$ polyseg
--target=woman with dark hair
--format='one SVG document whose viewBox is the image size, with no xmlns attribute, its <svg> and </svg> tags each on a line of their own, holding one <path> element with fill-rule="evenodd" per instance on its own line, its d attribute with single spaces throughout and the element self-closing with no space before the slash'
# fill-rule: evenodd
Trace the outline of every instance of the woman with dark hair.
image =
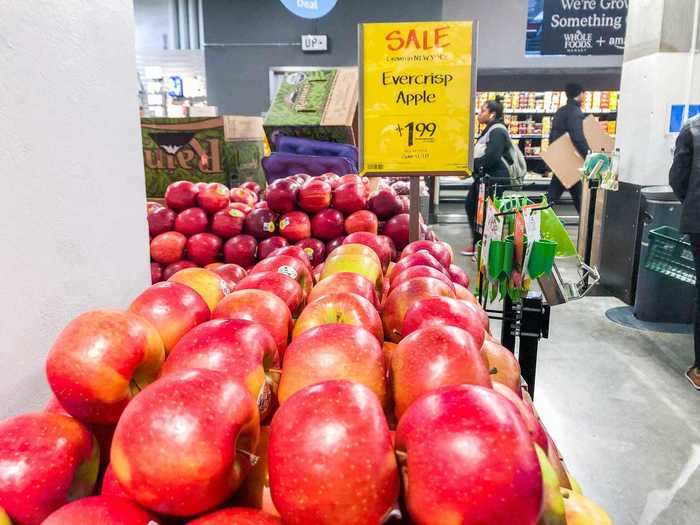
<svg viewBox="0 0 700 525">
<path fill-rule="evenodd" d="M 472 248 L 464 251 L 462 255 L 474 255 L 476 243 L 482 238 L 476 227 L 479 190 L 479 185 L 482 177 L 487 175 L 497 183 L 508 185 L 511 181 L 506 161 L 511 165 L 514 161 L 511 154 L 512 142 L 503 118 L 503 110 L 502 97 L 497 96 L 494 100 L 489 100 L 483 104 L 478 115 L 479 123 L 486 126 L 478 138 L 474 151 L 474 160 L 473 181 L 466 198 L 465 207 L 472 233 Z"/>
</svg>

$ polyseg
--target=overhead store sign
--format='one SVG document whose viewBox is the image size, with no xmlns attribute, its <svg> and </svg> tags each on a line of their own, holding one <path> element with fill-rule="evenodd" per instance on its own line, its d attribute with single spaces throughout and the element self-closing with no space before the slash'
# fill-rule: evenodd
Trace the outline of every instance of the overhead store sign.
<svg viewBox="0 0 700 525">
<path fill-rule="evenodd" d="M 629 0 L 543 0 L 541 55 L 618 55 L 623 53 L 625 40 L 627 11 Z"/>
<path fill-rule="evenodd" d="M 335 6 L 338 0 L 281 0 L 281 3 L 290 11 L 301 18 L 314 19 L 322 17 L 329 13 Z"/>
<path fill-rule="evenodd" d="M 465 172 L 471 165 L 475 90 L 476 22 L 447 22 L 426 22 L 361 24 L 359 30 L 359 58 L 361 70 L 361 123 L 360 130 L 361 164 L 363 173 L 430 173 Z"/>
</svg>

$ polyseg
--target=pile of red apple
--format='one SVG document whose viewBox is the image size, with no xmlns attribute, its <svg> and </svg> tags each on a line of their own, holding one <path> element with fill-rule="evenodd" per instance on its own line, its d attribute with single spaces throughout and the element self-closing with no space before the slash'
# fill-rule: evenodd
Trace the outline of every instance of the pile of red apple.
<svg viewBox="0 0 700 525">
<path fill-rule="evenodd" d="M 150 240 L 152 283 L 166 280 L 179 270 L 189 267 L 207 267 L 212 264 L 232 263 L 249 269 L 276 249 L 292 245 L 298 246 L 305 250 L 314 267 L 324 261 L 326 256 L 348 236 L 378 236 L 394 257 L 408 242 L 409 230 L 408 197 L 397 195 L 391 187 L 381 187 L 371 194 L 367 179 L 354 175 L 339 176 L 329 173 L 315 178 L 302 174 L 275 181 L 263 194 L 255 182 L 247 182 L 231 190 L 219 183 L 195 183 L 180 181 L 170 185 L 165 194 L 165 206 L 151 201 L 147 206 Z M 433 238 L 433 233 L 423 226 L 423 238 Z"/>
<path fill-rule="evenodd" d="M 77 317 L 59 334 L 46 359 L 46 375 L 54 396 L 44 412 L 25 414 L 0 423 L 0 522 L 27 525 L 146 525 L 169 524 L 218 525 L 377 525 L 390 522 L 426 525 L 550 525 L 611 524 L 603 510 L 580 494 L 521 384 L 518 361 L 490 335 L 488 317 L 468 289 L 467 275 L 454 265 L 451 246 L 439 241 L 420 240 L 405 246 L 395 263 L 376 234 L 367 233 L 362 242 L 343 243 L 315 271 L 304 248 L 285 246 L 247 270 L 231 263 L 225 269 L 185 268 L 145 290 L 124 310 L 92 310 Z"/>
</svg>

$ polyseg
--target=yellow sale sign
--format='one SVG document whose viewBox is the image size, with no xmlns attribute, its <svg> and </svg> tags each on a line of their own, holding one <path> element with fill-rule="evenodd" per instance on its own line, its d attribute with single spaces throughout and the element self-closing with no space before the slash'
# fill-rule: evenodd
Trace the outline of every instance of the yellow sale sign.
<svg viewBox="0 0 700 525">
<path fill-rule="evenodd" d="M 360 28 L 361 100 L 361 169 L 363 173 L 425 173 L 464 172 L 471 166 L 474 113 L 476 23 L 467 21 L 453 22 L 437 22 L 381 23 L 362 24 Z"/>
</svg>

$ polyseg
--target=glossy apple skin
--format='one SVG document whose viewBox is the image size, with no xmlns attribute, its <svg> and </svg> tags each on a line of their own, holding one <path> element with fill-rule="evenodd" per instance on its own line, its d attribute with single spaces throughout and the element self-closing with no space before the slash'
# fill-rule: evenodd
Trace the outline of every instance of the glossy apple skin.
<svg viewBox="0 0 700 525">
<path fill-rule="evenodd" d="M 235 492 L 251 466 L 249 456 L 236 449 L 251 453 L 256 449 L 259 432 L 259 415 L 255 401 L 244 385 L 212 370 L 195 369 L 180 372 L 161 378 L 147 389 L 128 406 L 117 426 L 111 452 L 111 463 L 116 478 L 133 500 L 152 511 L 175 516 L 190 516 L 207 511 L 224 502 Z"/>
<path fill-rule="evenodd" d="M 207 322 L 190 331 L 173 350 L 162 368 L 161 377 L 185 370 L 198 368 L 217 371 L 245 385 L 258 404 L 261 414 L 261 419 L 265 418 L 270 408 L 273 396 L 277 389 L 276 377 L 269 375 L 269 368 L 279 368 L 280 360 L 274 339 L 263 325 L 249 320 L 237 319 L 227 320 L 221 319 Z"/>
<path fill-rule="evenodd" d="M 168 265 L 176 262 L 182 259 L 187 241 L 187 238 L 179 232 L 169 231 L 156 236 L 150 242 L 150 256 L 154 261 L 164 265 Z"/>
<path fill-rule="evenodd" d="M 386 272 L 392 255 L 391 248 L 386 241 L 379 236 L 368 232 L 357 232 L 349 234 L 343 241 L 343 244 L 361 244 L 369 247 L 376 253 L 379 258 L 383 271 Z"/>
<path fill-rule="evenodd" d="M 311 232 L 313 237 L 318 238 L 324 241 L 328 242 L 344 234 L 344 219 L 343 215 L 340 211 L 333 209 L 327 209 L 319 212 L 311 219 Z"/>
<path fill-rule="evenodd" d="M 391 238 L 398 250 L 402 250 L 409 242 L 409 225 L 410 219 L 408 213 L 401 213 L 389 219 L 384 226 L 382 233 Z"/>
<path fill-rule="evenodd" d="M 102 483 L 100 491 L 100 495 L 105 496 L 113 496 L 123 498 L 130 499 L 129 495 L 121 485 L 117 479 L 110 463 L 106 468 L 102 479 Z"/>
<path fill-rule="evenodd" d="M 459 300 L 447 297 L 434 297 L 420 300 L 410 307 L 405 316 L 401 331 L 403 338 L 417 330 L 428 326 L 443 325 L 458 327 L 468 332 L 473 338 L 477 349 L 482 348 L 485 334 L 481 320 L 476 311 L 466 305 Z"/>
<path fill-rule="evenodd" d="M 212 311 L 216 306 L 230 291 L 225 279 L 215 272 L 202 268 L 186 268 L 178 272 L 169 278 L 168 281 L 179 283 L 188 286 L 198 293 L 204 300 Z"/>
<path fill-rule="evenodd" d="M 162 280 L 167 280 L 175 274 L 181 270 L 188 268 L 195 268 L 198 266 L 196 264 L 190 261 L 186 260 L 180 260 L 180 261 L 170 264 L 163 269 Z"/>
<path fill-rule="evenodd" d="M 356 273 L 350 272 L 341 272 L 329 276 L 317 283 L 313 288 L 307 299 L 308 304 L 325 295 L 344 292 L 357 294 L 370 302 L 377 308 L 379 307 L 379 302 L 377 294 L 373 284 L 365 277 Z"/>
<path fill-rule="evenodd" d="M 443 268 L 447 269 L 452 263 L 452 253 L 449 248 L 449 246 L 444 243 L 425 240 L 419 240 L 409 244 L 402 250 L 401 257 L 402 259 L 407 256 L 422 250 L 429 252 L 441 265 Z"/>
<path fill-rule="evenodd" d="M 342 213 L 346 216 L 350 215 L 355 212 L 366 208 L 368 196 L 364 184 L 349 182 L 339 185 L 333 192 L 333 207 Z"/>
<path fill-rule="evenodd" d="M 209 183 L 200 190 L 197 196 L 197 202 L 201 208 L 209 214 L 212 215 L 218 211 L 227 208 L 230 203 L 230 194 L 228 188 L 222 184 L 218 183 Z"/>
<path fill-rule="evenodd" d="M 256 255 L 258 245 L 257 241 L 252 235 L 242 234 L 233 237 L 226 242 L 223 249 L 224 257 L 225 262 L 239 265 L 245 269 L 252 267 L 257 262 Z"/>
<path fill-rule="evenodd" d="M 199 518 L 193 521 L 188 522 L 188 525 L 284 525 L 280 518 L 271 515 L 259 510 L 247 508 L 231 508 L 218 511 Z"/>
<path fill-rule="evenodd" d="M 324 261 L 324 265 L 321 274 L 321 280 L 338 273 L 349 272 L 363 276 L 372 282 L 378 292 L 382 290 L 383 282 L 383 277 L 381 265 L 376 257 L 353 253 L 334 255 L 344 246 L 351 246 L 349 245 L 341 245 Z"/>
<path fill-rule="evenodd" d="M 52 513 L 41 525 L 95 525 L 99 524 L 120 525 L 148 525 L 157 523 L 149 513 L 127 499 L 113 496 L 94 496 L 74 501 Z"/>
<path fill-rule="evenodd" d="M 163 342 L 166 354 L 172 349 L 182 336 L 196 326 L 210 319 L 210 311 L 208 305 L 196 291 L 185 285 L 173 282 L 163 282 L 149 287 L 134 300 L 129 307 L 129 311 L 146 319 L 157 329 Z"/>
<path fill-rule="evenodd" d="M 456 290 L 453 282 L 441 272 L 432 267 L 419 265 L 421 266 L 412 266 L 402 270 L 399 274 L 394 274 L 390 284 L 390 289 L 394 288 L 403 282 L 407 281 L 416 277 L 428 277 L 435 278 L 442 281 L 456 293 Z"/>
<path fill-rule="evenodd" d="M 262 189 L 260 185 L 257 183 L 253 181 L 246 181 L 239 185 L 242 189 L 243 188 L 247 189 L 251 191 L 257 196 L 259 195 Z"/>
<path fill-rule="evenodd" d="M 192 182 L 186 181 L 178 181 L 171 184 L 166 188 L 165 199 L 167 206 L 177 212 L 196 206 L 197 195 L 199 190 Z"/>
<path fill-rule="evenodd" d="M 209 233 L 200 233 L 189 238 L 186 247 L 188 259 L 203 267 L 217 260 L 223 244 L 222 239 L 216 235 Z"/>
<path fill-rule="evenodd" d="M 300 190 L 297 196 L 298 203 L 300 208 L 310 213 L 316 213 L 322 210 L 330 207 L 332 198 L 332 186 L 324 180 L 312 179 L 304 184 Z"/>
<path fill-rule="evenodd" d="M 604 510 L 591 500 L 580 494 L 574 492 L 565 488 L 561 488 L 564 501 L 566 521 L 566 525 L 613 525 L 613 522 Z"/>
<path fill-rule="evenodd" d="M 368 208 L 377 215 L 379 219 L 386 220 L 402 212 L 403 208 L 402 204 L 395 192 L 391 187 L 386 187 L 380 189 L 369 198 L 368 204 Z"/>
<path fill-rule="evenodd" d="M 281 236 L 274 236 L 260 242 L 258 246 L 258 258 L 261 260 L 267 258 L 270 254 L 279 248 L 287 247 L 289 244 L 288 240 Z"/>
<path fill-rule="evenodd" d="M 244 227 L 244 232 L 254 237 L 259 241 L 276 235 L 277 229 L 276 223 L 278 218 L 277 214 L 266 208 L 254 208 L 246 217 Z"/>
<path fill-rule="evenodd" d="M 299 189 L 299 185 L 294 181 L 290 179 L 281 179 L 276 181 L 267 188 L 266 195 L 266 200 L 271 211 L 282 214 L 294 210 Z"/>
<path fill-rule="evenodd" d="M 264 203 L 258 202 L 252 207 L 242 203 L 238 202 L 232 202 L 229 206 L 230 209 L 236 209 L 242 212 L 246 215 L 252 211 L 255 207 L 259 207 Z"/>
<path fill-rule="evenodd" d="M 367 232 L 376 235 L 378 230 L 378 220 L 375 214 L 367 210 L 360 210 L 353 213 L 346 218 L 344 223 L 344 227 L 347 234 L 351 234 L 357 232 Z"/>
<path fill-rule="evenodd" d="M 482 350 L 488 361 L 492 382 L 498 382 L 503 384 L 512 390 L 516 395 L 520 396 L 521 388 L 521 371 L 518 361 L 511 351 L 499 344 L 489 340 L 485 340 L 482 346 Z"/>
<path fill-rule="evenodd" d="M 279 221 L 279 226 L 280 234 L 289 241 L 293 243 L 300 241 L 307 238 L 311 237 L 311 223 L 309 217 L 305 212 L 299 211 L 292 211 L 284 214 Z"/>
<path fill-rule="evenodd" d="M 341 292 L 322 296 L 305 307 L 295 324 L 292 335 L 294 340 L 306 331 L 321 325 L 336 323 L 348 324 L 363 327 L 373 334 L 380 343 L 384 340 L 381 319 L 374 305 L 365 298 L 353 293 Z"/>
<path fill-rule="evenodd" d="M 329 257 L 333 257 L 343 255 L 359 255 L 371 258 L 379 265 L 381 266 L 382 262 L 375 250 L 371 247 L 364 244 L 347 242 L 346 242 L 349 236 L 342 242 L 344 243 L 333 250 L 333 251 L 328 254 Z"/>
<path fill-rule="evenodd" d="M 205 268 L 218 274 L 225 280 L 229 290 L 234 290 L 237 283 L 241 281 L 247 274 L 246 270 L 242 267 L 236 264 L 228 263 L 212 263 Z"/>
<path fill-rule="evenodd" d="M 304 293 L 304 297 L 308 296 L 313 285 L 313 277 L 311 273 L 311 268 L 304 263 L 301 259 L 290 255 L 271 255 L 271 256 L 259 262 L 251 269 L 250 274 L 265 272 L 279 272 L 292 278 L 300 284 Z"/>
<path fill-rule="evenodd" d="M 422 249 L 421 251 L 407 255 L 399 260 L 395 265 L 389 278 L 392 279 L 406 269 L 413 266 L 426 266 L 431 267 L 439 271 L 449 278 L 449 274 L 445 268 L 429 253 Z"/>
<path fill-rule="evenodd" d="M 454 264 L 450 264 L 447 268 L 450 275 L 452 281 L 468 289 L 470 284 L 469 278 L 465 270 Z"/>
<path fill-rule="evenodd" d="M 548 451 L 548 437 L 538 418 L 534 412 L 521 398 L 505 385 L 498 382 L 493 382 L 493 389 L 501 395 L 508 399 L 517 409 L 531 436 L 533 442 L 535 443 L 546 452 Z"/>
<path fill-rule="evenodd" d="M 0 525 L 12 525 L 12 524 L 9 517 L 5 511 L 4 509 L 0 508 Z"/>
<path fill-rule="evenodd" d="M 286 246 L 276 249 L 268 255 L 272 257 L 280 255 L 284 255 L 294 257 L 298 259 L 302 262 L 311 270 L 312 270 L 311 260 L 305 250 L 300 246 L 293 245 L 291 246 Z"/>
<path fill-rule="evenodd" d="M 90 495 L 96 480 L 99 466 L 99 449 L 96 442 L 88 430 L 76 420 L 65 415 L 45 412 L 20 415 L 0 422 L 0 505 L 15 523 L 23 525 L 38 525 L 50 514 L 73 498 Z"/>
<path fill-rule="evenodd" d="M 390 292 L 384 303 L 382 316 L 385 333 L 387 340 L 398 343 L 402 337 L 403 323 L 407 312 L 414 304 L 422 299 L 433 297 L 447 297 L 454 298 L 454 294 L 448 285 L 441 281 L 430 277 L 417 277 L 400 284 Z"/>
<path fill-rule="evenodd" d="M 151 284 L 155 284 L 159 282 L 163 279 L 163 268 L 161 264 L 153 262 L 150 263 L 151 279 Z"/>
<path fill-rule="evenodd" d="M 183 211 L 178 214 L 174 223 L 174 230 L 188 237 L 196 234 L 206 232 L 208 225 L 208 218 L 205 211 L 200 208 L 190 208 Z"/>
<path fill-rule="evenodd" d="M 299 283 L 294 279 L 286 275 L 279 272 L 267 271 L 269 272 L 252 273 L 237 284 L 235 290 L 257 289 L 267 291 L 276 295 L 286 303 L 290 311 L 293 314 L 297 313 L 304 304 L 304 296 L 303 291 Z"/>
<path fill-rule="evenodd" d="M 279 513 L 275 507 L 271 497 L 269 482 L 269 478 L 268 465 L 269 426 L 261 426 L 259 442 L 255 454 L 259 459 L 250 471 L 243 483 L 234 496 L 232 503 L 237 506 L 259 509 L 273 516 L 279 517 Z"/>
<path fill-rule="evenodd" d="M 470 385 L 459 385 L 439 389 L 422 397 L 410 406 L 400 421 L 396 433 L 396 448 L 406 454 L 407 484 L 406 501 L 411 518 L 417 525 L 442 524 L 478 525 L 487 524 L 532 525 L 536 523 L 542 506 L 543 496 L 542 478 L 538 459 L 529 434 L 516 409 L 509 401 L 491 389 Z"/>
<path fill-rule="evenodd" d="M 225 240 L 226 240 L 242 233 L 246 214 L 241 210 L 235 207 L 229 206 L 227 209 L 221 210 L 215 213 L 211 222 L 211 232 Z"/>
<path fill-rule="evenodd" d="M 251 207 L 258 201 L 258 197 L 257 193 L 247 188 L 243 187 L 238 187 L 230 190 L 230 200 L 233 202 L 239 202 L 247 205 Z"/>
<path fill-rule="evenodd" d="M 47 356 L 46 371 L 48 381 L 56 397 L 65 410 L 80 420 L 100 424 L 116 423 L 127 404 L 140 390 L 155 380 L 165 357 L 163 342 L 155 327 L 143 318 L 133 313 L 114 310 L 95 310 L 80 315 L 69 323 L 58 336 Z"/>
<path fill-rule="evenodd" d="M 394 412 L 398 421 L 415 400 L 425 394 L 444 386 L 470 384 L 491 388 L 491 383 L 489 371 L 474 340 L 465 330 L 451 326 L 433 325 L 418 330 L 404 337 L 392 353 L 391 363 L 393 390 L 393 397 L 395 404 Z"/>
<path fill-rule="evenodd" d="M 382 346 L 375 336 L 363 327 L 337 323 L 322 325 L 306 331 L 292 341 L 286 352 L 278 396 L 281 405 L 292 395 L 305 387 L 328 380 L 343 379 L 362 384 L 374 392 L 382 405 L 386 406 L 386 366 Z"/>
<path fill-rule="evenodd" d="M 285 352 L 293 323 L 291 313 L 285 302 L 273 293 L 261 290 L 248 289 L 235 291 L 224 299 L 212 313 L 212 319 L 241 319 L 258 322 L 268 330 L 274 339 L 281 359 Z"/>
<path fill-rule="evenodd" d="M 326 243 L 326 254 L 328 255 L 338 247 L 343 244 L 344 240 L 345 240 L 346 236 L 342 235 L 342 236 L 337 237 Z"/>
<path fill-rule="evenodd" d="M 297 242 L 295 245 L 303 249 L 309 258 L 312 266 L 313 267 L 323 262 L 325 258 L 325 245 L 321 240 L 313 238 L 307 238 Z"/>
<path fill-rule="evenodd" d="M 347 381 L 329 381 L 305 388 L 294 395 L 278 410 L 272 422 L 269 449 L 269 467 L 272 498 L 286 525 L 359 525 L 379 523 L 396 502 L 399 489 L 398 474 L 391 437 L 381 406 L 374 393 L 365 386 Z"/>
<path fill-rule="evenodd" d="M 147 221 L 148 219 L 149 233 L 151 236 L 155 236 L 173 229 L 176 217 L 176 213 L 168 208 L 161 207 L 148 214 Z"/>
</svg>

